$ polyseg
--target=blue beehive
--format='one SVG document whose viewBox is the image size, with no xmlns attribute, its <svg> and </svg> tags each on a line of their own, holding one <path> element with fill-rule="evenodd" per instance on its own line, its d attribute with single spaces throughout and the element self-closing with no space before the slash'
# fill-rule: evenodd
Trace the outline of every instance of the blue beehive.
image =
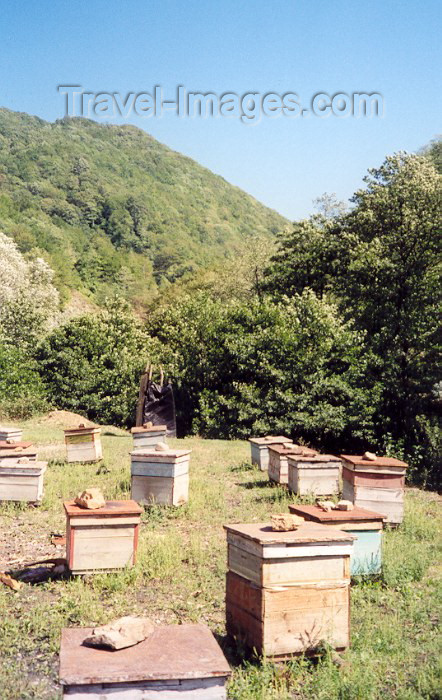
<svg viewBox="0 0 442 700">
<path fill-rule="evenodd" d="M 326 511 L 315 505 L 289 505 L 290 512 L 302 517 L 308 521 L 312 521 L 344 531 L 357 537 L 354 543 L 353 553 L 351 557 L 350 566 L 351 575 L 372 575 L 380 573 L 382 568 L 382 538 L 383 526 L 386 516 L 355 506 L 351 511 L 337 510 Z"/>
</svg>

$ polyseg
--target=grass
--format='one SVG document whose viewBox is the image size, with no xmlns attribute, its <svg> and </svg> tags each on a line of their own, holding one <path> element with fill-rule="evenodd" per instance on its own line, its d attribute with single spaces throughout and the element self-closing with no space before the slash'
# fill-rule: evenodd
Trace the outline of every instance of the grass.
<svg viewBox="0 0 442 700">
<path fill-rule="evenodd" d="M 217 636 L 234 669 L 228 696 L 233 700 L 383 700 L 390 697 L 400 700 L 435 699 L 441 697 L 439 660 L 442 652 L 438 627 L 441 598 L 440 570 L 436 566 L 440 543 L 440 503 L 435 495 L 409 488 L 406 498 L 406 518 L 401 528 L 385 532 L 384 575 L 377 581 L 361 580 L 352 584 L 351 601 L 352 646 L 340 659 L 328 648 L 315 660 L 300 658 L 284 665 L 246 657 L 225 637 L 224 602 L 226 551 L 223 523 L 267 520 L 272 512 L 285 511 L 292 499 L 284 488 L 269 485 L 266 476 L 248 464 L 249 446 L 243 442 L 205 441 L 194 438 L 174 442 L 192 449 L 191 464 L 190 503 L 179 509 L 154 507 L 143 514 L 137 567 L 122 572 L 28 586 L 15 594 L 5 587 L 0 587 L 0 679 L 2 699 L 61 698 L 57 678 L 57 656 L 61 628 L 71 625 L 91 626 L 125 614 L 145 614 L 159 623 L 206 622 Z M 25 437 L 40 443 L 39 457 L 49 460 L 43 504 L 37 509 L 5 504 L 0 509 L 0 527 L 6 543 L 32 542 L 49 546 L 49 533 L 65 531 L 61 501 L 72 497 L 86 486 L 99 486 L 108 499 L 129 497 L 131 436 L 115 428 L 102 429 L 106 470 L 98 465 L 68 465 L 64 462 L 63 431 L 31 422 L 26 426 Z M 29 550 L 29 561 L 39 558 L 38 551 Z"/>
</svg>

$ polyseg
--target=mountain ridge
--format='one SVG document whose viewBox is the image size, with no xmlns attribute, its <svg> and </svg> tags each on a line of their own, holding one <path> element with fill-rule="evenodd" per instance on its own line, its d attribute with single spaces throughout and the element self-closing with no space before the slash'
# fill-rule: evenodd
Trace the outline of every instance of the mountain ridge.
<svg viewBox="0 0 442 700">
<path fill-rule="evenodd" d="M 13 237 L 22 252 L 42 254 L 56 272 L 56 282 L 66 299 L 73 288 L 100 304 L 105 297 L 117 292 L 124 296 L 135 306 L 142 306 L 164 286 L 191 275 L 198 270 L 238 255 L 256 238 L 270 241 L 289 221 L 203 166 L 154 139 L 151 135 L 135 126 L 103 124 L 82 117 L 70 117 L 48 122 L 39 117 L 0 108 L 0 230 Z"/>
</svg>

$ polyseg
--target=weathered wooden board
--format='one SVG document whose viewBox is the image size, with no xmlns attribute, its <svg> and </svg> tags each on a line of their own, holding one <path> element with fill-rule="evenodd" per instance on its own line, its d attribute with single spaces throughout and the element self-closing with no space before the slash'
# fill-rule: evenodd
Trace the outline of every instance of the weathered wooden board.
<svg viewBox="0 0 442 700">
<path fill-rule="evenodd" d="M 25 502 L 39 504 L 43 496 L 43 485 L 47 462 L 35 462 L 24 464 L 0 465 L 0 501 L 8 501 Z"/>
<path fill-rule="evenodd" d="M 227 575 L 226 594 L 226 622 L 228 634 L 241 638 L 246 645 L 257 650 L 259 654 L 275 657 L 297 654 L 308 651 L 313 651 L 322 641 L 326 641 L 336 648 L 346 648 L 349 643 L 349 585 L 321 589 L 293 587 L 262 588 L 229 571 Z"/>
<path fill-rule="evenodd" d="M 386 522 L 390 524 L 399 524 L 402 522 L 404 513 L 404 491 L 400 489 L 371 488 L 355 486 L 344 479 L 343 484 L 343 498 L 351 501 L 357 506 L 381 513 L 386 516 Z"/>
<path fill-rule="evenodd" d="M 343 479 L 356 486 L 364 486 L 370 488 L 381 488 L 404 489 L 405 485 L 405 476 L 400 474 L 385 474 L 376 472 L 374 473 L 354 471 L 344 467 L 342 473 Z"/>
<path fill-rule="evenodd" d="M 79 428 L 64 430 L 67 458 L 67 462 L 93 462 L 100 461 L 102 457 L 101 432 L 99 428 Z"/>
<path fill-rule="evenodd" d="M 189 475 L 187 471 L 186 473 L 173 477 L 147 476 L 141 476 L 132 474 L 131 481 L 131 498 L 139 503 L 146 505 L 152 505 L 156 504 L 177 506 L 185 504 L 188 500 L 189 482 Z"/>
<path fill-rule="evenodd" d="M 293 584 L 304 582 L 329 581 L 329 582 L 346 580 L 345 557 L 350 555 L 351 548 L 346 556 L 340 550 L 335 554 L 316 556 L 313 553 L 291 559 L 262 559 L 232 545 L 228 545 L 228 569 L 261 586 L 271 586 Z"/>
<path fill-rule="evenodd" d="M 133 446 L 134 450 L 137 450 L 145 448 L 153 448 L 160 442 L 165 442 L 167 430 L 167 426 L 163 425 L 157 425 L 159 426 L 146 427 L 141 427 L 132 428 L 131 432 L 133 436 Z"/>
<path fill-rule="evenodd" d="M 63 687 L 65 696 L 79 700 L 108 700 L 226 700 L 226 682 L 231 673 L 229 666 L 221 650 L 209 629 L 204 625 L 186 625 L 158 626 L 147 640 L 129 648 L 113 651 L 83 646 L 82 641 L 92 630 L 77 628 L 63 630 L 60 651 L 60 681 Z"/>
<path fill-rule="evenodd" d="M 339 490 L 339 474 L 340 468 L 339 463 L 332 463 L 319 467 L 317 463 L 311 463 L 299 462 L 294 458 L 288 457 L 288 486 L 291 492 L 301 496 L 310 495 L 319 496 L 336 494 Z"/>
<path fill-rule="evenodd" d="M 66 531 L 67 535 L 66 552 L 69 568 L 73 574 L 88 573 L 96 571 L 109 571 L 130 566 L 135 564 L 141 508 L 134 501 L 116 501 L 107 503 L 103 509 L 93 510 L 88 511 L 80 508 L 71 502 L 66 502 L 64 506 L 66 513 Z"/>
<path fill-rule="evenodd" d="M 269 479 L 274 482 L 286 485 L 288 484 L 288 465 L 287 456 L 278 453 L 269 448 L 268 471 Z"/>
</svg>

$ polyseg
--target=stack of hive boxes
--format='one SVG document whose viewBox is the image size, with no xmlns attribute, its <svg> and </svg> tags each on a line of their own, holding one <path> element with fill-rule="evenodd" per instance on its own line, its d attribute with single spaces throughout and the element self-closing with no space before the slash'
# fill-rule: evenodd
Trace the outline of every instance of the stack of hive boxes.
<svg viewBox="0 0 442 700">
<path fill-rule="evenodd" d="M 153 426 L 143 425 L 145 426 L 131 428 L 131 432 L 133 436 L 133 449 L 136 450 L 148 448 L 154 448 L 159 442 L 163 442 L 166 438 L 167 425 L 157 425 Z"/>
<path fill-rule="evenodd" d="M 276 445 L 285 445 L 292 444 L 292 440 L 290 438 L 283 436 L 266 436 L 259 438 L 250 438 L 249 441 L 251 448 L 251 458 L 252 464 L 256 464 L 260 469 L 262 471 L 268 471 L 269 453 L 269 446 Z"/>
<path fill-rule="evenodd" d="M 4 466 L 8 466 L 16 464 L 21 460 L 26 462 L 35 462 L 37 458 L 37 452 L 32 442 L 22 442 L 24 441 L 17 442 L 9 440 L 0 442 L 0 465 Z"/>
<path fill-rule="evenodd" d="M 288 466 L 288 484 L 290 491 L 300 496 L 312 495 L 317 496 L 330 495 L 337 494 L 339 490 L 339 480 L 341 464 L 341 460 L 335 456 L 324 454 L 313 453 L 309 455 L 302 455 L 287 454 Z"/>
<path fill-rule="evenodd" d="M 397 459 L 386 457 L 380 457 L 368 458 L 364 456 L 341 455 L 343 462 L 342 476 L 343 480 L 343 498 L 349 500 L 357 506 L 385 514 L 388 524 L 399 524 L 403 521 L 404 507 L 404 492 L 407 464 Z"/>
<path fill-rule="evenodd" d="M 78 427 L 68 429 L 64 431 L 67 454 L 67 460 L 69 463 L 76 462 L 96 462 L 102 460 L 101 432 L 100 428 L 94 427 L 87 427 L 81 423 Z"/>
<path fill-rule="evenodd" d="M 131 497 L 136 501 L 144 505 L 150 505 L 157 504 L 178 506 L 188 502 L 190 450 L 179 450 L 165 447 L 161 450 L 159 445 L 155 448 L 138 450 L 131 452 Z"/>
<path fill-rule="evenodd" d="M 288 455 L 307 456 L 312 456 L 318 453 L 315 450 L 302 446 L 291 443 L 287 443 L 283 445 L 279 444 L 268 445 L 268 471 L 269 479 L 276 483 L 288 485 Z"/>
<path fill-rule="evenodd" d="M 22 439 L 23 430 L 19 428 L 12 427 L 6 426 L 0 426 L 0 442 L 9 441 L 20 442 Z"/>
<path fill-rule="evenodd" d="M 44 476 L 47 466 L 47 462 L 37 462 L 37 452 L 32 443 L 13 439 L 21 438 L 22 430 L 13 430 L 3 428 L 2 433 L 7 439 L 0 441 L 0 501 L 28 502 L 40 505 L 43 495 L 43 484 Z"/>
<path fill-rule="evenodd" d="M 312 650 L 323 640 L 337 649 L 345 649 L 349 643 L 349 604 L 350 560 L 354 537 L 348 533 L 312 523 L 304 523 L 295 531 L 274 532 L 268 524 L 243 524 L 226 526 L 228 549 L 228 569 L 226 587 L 226 620 L 228 633 L 241 639 L 248 647 L 277 660 Z"/>
</svg>

